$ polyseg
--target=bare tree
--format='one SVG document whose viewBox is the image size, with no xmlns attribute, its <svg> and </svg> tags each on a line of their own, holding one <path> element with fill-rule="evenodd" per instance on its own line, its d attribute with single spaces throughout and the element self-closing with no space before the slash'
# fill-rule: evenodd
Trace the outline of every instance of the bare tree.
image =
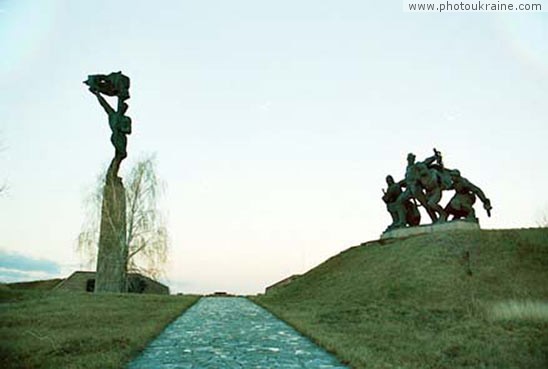
<svg viewBox="0 0 548 369">
<path fill-rule="evenodd" d="M 158 206 L 158 201 L 164 189 L 156 173 L 155 157 L 151 155 L 142 158 L 132 167 L 129 174 L 125 180 L 126 194 L 126 211 L 128 258 L 126 263 L 128 272 L 138 272 L 156 279 L 163 274 L 168 252 L 168 236 L 164 221 Z M 97 184 L 86 200 L 86 219 L 78 238 L 77 246 L 86 266 L 91 268 L 95 265 L 97 256 L 100 224 L 102 197 L 106 169 L 99 175 Z"/>
<path fill-rule="evenodd" d="M 547 211 L 539 217 L 536 223 L 539 228 L 548 228 L 548 211 Z"/>
<path fill-rule="evenodd" d="M 4 194 L 7 189 L 7 185 L 4 181 L 4 183 L 0 184 L 0 195 Z M 4 151 L 5 148 L 4 147 L 1 141 L 0 144 L 0 152 Z"/>
</svg>

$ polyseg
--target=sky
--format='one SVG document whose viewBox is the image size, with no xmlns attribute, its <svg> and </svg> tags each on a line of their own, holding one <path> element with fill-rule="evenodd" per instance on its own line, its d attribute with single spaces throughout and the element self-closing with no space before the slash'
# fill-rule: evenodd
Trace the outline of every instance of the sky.
<svg viewBox="0 0 548 369">
<path fill-rule="evenodd" d="M 0 0 L 0 182 L 8 186 L 0 196 L 0 281 L 63 277 L 83 267 L 75 242 L 85 220 L 84 200 L 113 154 L 106 114 L 82 83 L 90 74 L 120 71 L 132 78 L 128 114 L 133 120 L 133 133 L 128 138 L 128 158 L 122 164 L 121 177 L 140 156 L 156 153 L 159 175 L 167 186 L 160 206 L 166 218 L 171 242 L 165 281 L 173 292 L 202 293 L 221 291 L 246 294 L 262 292 L 265 287 L 290 275 L 302 273 L 351 246 L 377 239 L 392 220 L 381 199 L 387 173 L 403 179 L 408 151 L 416 154 L 419 160 L 431 155 L 434 147 L 443 153 L 445 166 L 459 169 L 464 177 L 482 188 L 493 204 L 492 218 L 476 205 L 482 229 L 535 227 L 548 213 L 548 179 L 546 143 L 548 139 L 548 13 L 413 13 L 402 11 L 402 1 L 294 1 L 132 1 Z M 442 204 L 452 196 L 446 192 Z"/>
</svg>

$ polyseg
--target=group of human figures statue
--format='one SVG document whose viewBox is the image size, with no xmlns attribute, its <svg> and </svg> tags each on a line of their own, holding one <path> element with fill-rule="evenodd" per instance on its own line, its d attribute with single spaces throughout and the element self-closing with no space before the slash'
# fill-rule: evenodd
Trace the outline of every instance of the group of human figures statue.
<svg viewBox="0 0 548 369">
<path fill-rule="evenodd" d="M 433 223 L 441 223 L 460 219 L 472 222 L 478 222 L 473 206 L 476 200 L 476 196 L 480 198 L 489 217 L 492 208 L 491 203 L 482 190 L 467 179 L 461 176 L 460 170 L 454 169 L 448 169 L 444 167 L 441 153 L 434 148 L 434 155 L 418 162 L 413 152 L 407 155 L 407 166 L 404 179 L 396 183 L 391 175 L 386 176 L 387 189 L 383 191 L 383 199 L 392 218 L 392 222 L 385 231 L 411 226 L 416 226 L 420 224 L 421 217 L 418 207 L 423 206 Z M 442 191 L 455 190 L 454 194 L 445 207 L 441 206 Z"/>
<path fill-rule="evenodd" d="M 95 95 L 108 116 L 108 121 L 112 132 L 111 137 L 111 142 L 115 149 L 115 155 L 111 162 L 107 174 L 107 179 L 116 179 L 122 160 L 127 157 L 127 135 L 131 134 L 131 118 L 125 115 L 128 108 L 126 101 L 129 97 L 130 78 L 120 72 L 116 72 L 106 75 L 102 74 L 90 75 L 84 83 L 89 86 L 89 91 Z M 117 110 L 113 109 L 101 94 L 117 97 Z"/>
</svg>

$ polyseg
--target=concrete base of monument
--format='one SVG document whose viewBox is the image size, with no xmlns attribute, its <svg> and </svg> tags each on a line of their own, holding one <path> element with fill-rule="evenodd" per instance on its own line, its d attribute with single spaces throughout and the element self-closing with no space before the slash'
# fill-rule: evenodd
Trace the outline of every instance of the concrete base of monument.
<svg viewBox="0 0 548 369">
<path fill-rule="evenodd" d="M 471 222 L 460 220 L 456 220 L 438 224 L 423 225 L 412 227 L 400 228 L 388 231 L 386 231 L 381 235 L 381 239 L 396 238 L 407 237 L 415 235 L 431 233 L 444 232 L 458 230 L 479 230 L 480 228 L 479 224 L 475 222 Z"/>
</svg>

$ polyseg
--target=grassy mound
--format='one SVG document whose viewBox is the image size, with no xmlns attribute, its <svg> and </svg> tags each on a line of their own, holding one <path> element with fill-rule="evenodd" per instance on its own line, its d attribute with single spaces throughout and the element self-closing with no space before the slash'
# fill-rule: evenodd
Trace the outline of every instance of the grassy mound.
<svg viewBox="0 0 548 369">
<path fill-rule="evenodd" d="M 523 230 L 462 231 L 417 236 L 401 240 L 372 242 L 346 250 L 294 281 L 254 300 L 335 354 L 353 368 L 497 368 L 548 368 L 548 228 Z"/>
<path fill-rule="evenodd" d="M 144 348 L 148 342 L 160 333 L 163 328 L 197 300 L 198 296 L 179 296 L 124 294 L 103 294 L 55 292 L 41 290 L 15 289 L 7 285 L 0 285 L 0 367 L 7 369 L 81 369 L 85 368 L 96 369 L 123 368 L 131 357 Z"/>
</svg>

